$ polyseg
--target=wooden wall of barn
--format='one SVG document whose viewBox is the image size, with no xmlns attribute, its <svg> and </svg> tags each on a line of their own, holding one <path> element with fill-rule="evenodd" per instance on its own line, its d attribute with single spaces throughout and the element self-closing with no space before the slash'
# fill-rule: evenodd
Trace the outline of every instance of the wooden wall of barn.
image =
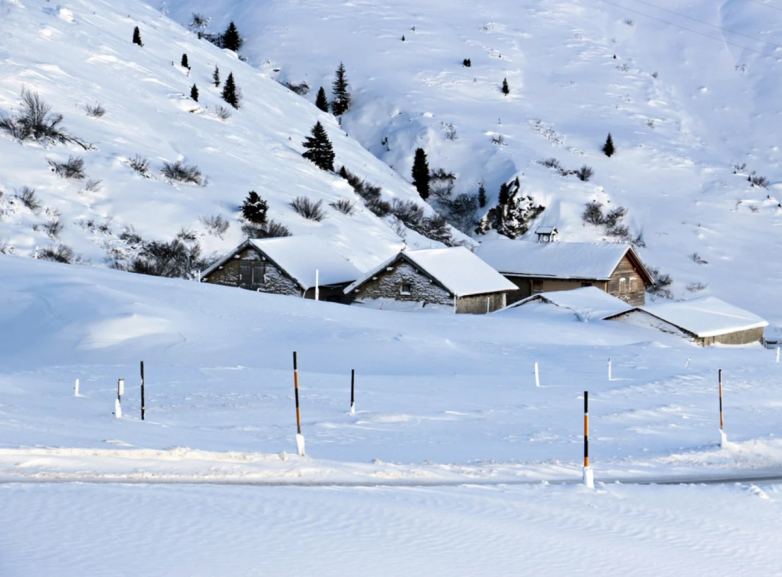
<svg viewBox="0 0 782 577">
<path fill-rule="evenodd" d="M 643 306 L 645 302 L 646 287 L 638 270 L 633 264 L 629 257 L 626 254 L 612 274 L 608 283 L 607 292 L 633 306 Z M 622 277 L 625 279 L 624 288 L 621 282 Z"/>
<path fill-rule="evenodd" d="M 506 293 L 490 293 L 488 294 L 473 295 L 457 298 L 456 305 L 456 314 L 483 314 L 495 311 L 506 306 Z"/>
</svg>

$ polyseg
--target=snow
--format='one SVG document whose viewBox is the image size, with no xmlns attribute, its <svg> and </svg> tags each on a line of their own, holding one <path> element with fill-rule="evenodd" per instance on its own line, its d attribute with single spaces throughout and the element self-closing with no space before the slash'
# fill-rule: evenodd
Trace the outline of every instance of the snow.
<svg viewBox="0 0 782 577">
<path fill-rule="evenodd" d="M 572 311 L 580 320 L 599 319 L 626 311 L 630 308 L 625 302 L 595 287 L 584 287 L 572 290 L 549 292 L 537 294 L 512 304 L 498 312 L 507 313 L 513 311 L 524 315 L 524 310 L 530 303 L 543 302 Z"/>
<path fill-rule="evenodd" d="M 660 301 L 633 309 L 642 311 L 695 335 L 702 338 L 715 336 L 758 328 L 766 327 L 769 323 L 753 313 L 739 308 L 714 297 L 703 297 L 684 301 L 672 302 Z"/>
<path fill-rule="evenodd" d="M 622 259 L 628 251 L 633 251 L 632 247 L 620 244 L 602 243 L 549 242 L 542 243 L 496 239 L 484 241 L 478 248 L 476 254 L 499 272 L 512 275 L 556 278 L 565 279 L 583 279 L 608 280 Z"/>
<path fill-rule="evenodd" d="M 391 258 L 367 273 L 345 289 L 346 295 L 400 258 L 408 259 L 436 280 L 458 298 L 472 295 L 516 290 L 517 287 L 464 247 L 450 247 L 452 248 L 405 251 Z"/>
</svg>

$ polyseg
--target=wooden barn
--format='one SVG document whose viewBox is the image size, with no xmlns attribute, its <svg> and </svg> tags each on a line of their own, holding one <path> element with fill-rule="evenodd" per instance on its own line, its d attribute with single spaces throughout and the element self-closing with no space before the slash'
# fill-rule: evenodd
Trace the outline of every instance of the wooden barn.
<svg viewBox="0 0 782 577">
<path fill-rule="evenodd" d="M 316 291 L 320 300 L 333 302 L 350 303 L 349 297 L 344 293 L 344 288 L 362 275 L 351 263 L 324 245 L 323 241 L 313 236 L 292 236 L 272 239 L 248 240 L 224 256 L 202 273 L 202 282 L 242 288 L 262 292 L 296 296 L 311 299 L 316 298 Z"/>
<path fill-rule="evenodd" d="M 395 301 L 424 307 L 441 308 L 458 313 L 482 314 L 498 310 L 506 305 L 506 294 L 517 288 L 465 247 L 408 251 L 402 251 L 363 276 L 344 290 L 357 304 L 368 304 Z"/>
<path fill-rule="evenodd" d="M 639 306 L 645 303 L 646 288 L 655 281 L 634 249 L 626 245 L 606 243 L 536 242 L 500 239 L 484 241 L 477 250 L 478 256 L 516 285 L 517 290 L 507 296 L 510 304 L 537 294 L 594 286 L 634 306 Z"/>
<path fill-rule="evenodd" d="M 636 307 L 621 313 L 606 317 L 606 319 L 657 330 L 689 339 L 702 346 L 707 346 L 718 343 L 732 345 L 746 344 L 763 341 L 764 329 L 769 323 L 752 313 L 734 306 L 714 297 L 703 297 L 686 301 L 666 301 L 640 307 Z"/>
</svg>

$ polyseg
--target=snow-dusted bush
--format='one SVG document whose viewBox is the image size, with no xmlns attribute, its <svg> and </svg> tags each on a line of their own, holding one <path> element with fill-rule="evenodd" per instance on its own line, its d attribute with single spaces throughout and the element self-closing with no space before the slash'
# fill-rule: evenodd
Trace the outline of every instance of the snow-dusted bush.
<svg viewBox="0 0 782 577">
<path fill-rule="evenodd" d="M 288 237 L 292 235 L 289 229 L 280 223 L 270 219 L 268 222 L 262 225 L 255 225 L 250 223 L 246 223 L 242 225 L 241 229 L 243 233 L 247 238 L 252 239 L 277 238 L 282 237 Z"/>
<path fill-rule="evenodd" d="M 164 162 L 161 171 L 165 177 L 172 181 L 187 183 L 192 183 L 201 185 L 203 181 L 201 173 L 197 166 L 188 166 L 178 160 L 173 163 Z"/>
<path fill-rule="evenodd" d="M 609 211 L 606 215 L 604 221 L 605 226 L 609 229 L 616 228 L 621 222 L 627 214 L 627 208 L 619 206 Z"/>
<path fill-rule="evenodd" d="M 231 118 L 232 114 L 230 110 L 223 106 L 219 105 L 215 107 L 215 114 L 218 119 L 225 121 Z"/>
<path fill-rule="evenodd" d="M 586 204 L 582 216 L 582 220 L 587 223 L 595 226 L 599 226 L 605 224 L 605 216 L 602 211 L 602 203 L 595 201 L 591 201 Z"/>
<path fill-rule="evenodd" d="M 769 183 L 768 179 L 764 176 L 759 176 L 752 173 L 748 179 L 753 186 L 758 186 L 763 188 L 767 188 Z"/>
<path fill-rule="evenodd" d="M 86 182 L 84 186 L 83 191 L 88 192 L 97 192 L 101 190 L 102 181 L 90 178 Z"/>
<path fill-rule="evenodd" d="M 347 181 L 354 190 L 362 199 L 369 210 L 378 217 L 382 218 L 391 214 L 392 210 L 391 204 L 381 199 L 382 188 L 371 184 L 362 179 L 358 176 L 350 172 L 344 165 L 339 171 L 339 175 Z"/>
<path fill-rule="evenodd" d="M 42 224 L 44 230 L 49 237 L 53 240 L 57 240 L 64 228 L 64 226 L 59 219 Z"/>
<path fill-rule="evenodd" d="M 329 204 L 333 208 L 338 211 L 350 217 L 355 211 L 355 203 L 348 199 L 342 198 L 338 200 Z"/>
<path fill-rule="evenodd" d="M 580 180 L 587 183 L 594 174 L 594 169 L 586 165 L 582 165 L 582 167 L 573 172 Z"/>
<path fill-rule="evenodd" d="M 205 216 L 199 217 L 200 222 L 205 226 L 210 235 L 223 239 L 223 235 L 226 233 L 230 226 L 230 224 L 228 220 L 219 215 L 214 215 L 212 216 Z"/>
<path fill-rule="evenodd" d="M 34 189 L 24 186 L 17 192 L 16 196 L 22 204 L 35 214 L 39 213 L 42 207 Z"/>
<path fill-rule="evenodd" d="M 129 268 L 130 272 L 172 278 L 191 278 L 196 271 L 206 268 L 208 264 L 206 260 L 201 257 L 201 245 L 197 242 L 187 243 L 177 238 L 168 243 L 156 241 L 144 243 L 138 255 L 132 262 Z"/>
<path fill-rule="evenodd" d="M 396 218 L 408 228 L 417 232 L 426 237 L 443 243 L 449 246 L 453 246 L 453 241 L 450 228 L 446 219 L 441 215 L 435 212 L 432 217 L 426 217 L 423 208 L 413 201 L 401 201 L 394 198 L 392 206 L 392 212 Z"/>
<path fill-rule="evenodd" d="M 72 248 L 64 244 L 60 244 L 56 246 L 49 246 L 42 249 L 38 252 L 38 259 L 63 263 L 67 264 L 71 264 L 78 259 Z"/>
<path fill-rule="evenodd" d="M 146 178 L 152 178 L 149 169 L 150 163 L 148 159 L 138 154 L 136 154 L 132 159 L 128 160 L 128 165 L 136 172 Z"/>
<path fill-rule="evenodd" d="M 23 89 L 21 95 L 22 103 L 19 111 L 15 117 L 0 113 L 0 129 L 10 136 L 21 141 L 34 141 L 44 143 L 75 143 L 85 149 L 90 149 L 90 145 L 71 135 L 60 125 L 64 117 L 60 114 L 51 113 L 51 107 L 42 100 L 37 93 Z"/>
<path fill-rule="evenodd" d="M 259 196 L 257 192 L 251 190 L 241 206 L 242 215 L 247 221 L 253 224 L 261 225 L 267 222 L 268 203 Z"/>
<path fill-rule="evenodd" d="M 509 183 L 502 183 L 500 190 L 497 205 L 489 210 L 479 223 L 475 233 L 484 234 L 490 230 L 494 230 L 503 235 L 513 239 L 517 238 L 528 231 L 532 221 L 545 210 L 544 206 L 539 205 L 531 195 L 522 195 L 520 182 L 517 178 Z"/>
<path fill-rule="evenodd" d="M 96 118 L 99 118 L 104 116 L 106 112 L 105 108 L 99 103 L 95 103 L 94 105 L 88 104 L 85 105 L 85 110 L 88 116 Z"/>
<path fill-rule="evenodd" d="M 321 200 L 313 201 L 307 197 L 299 196 L 289 203 L 292 208 L 300 215 L 306 219 L 318 222 L 322 221 L 327 216 L 323 208 L 323 201 Z"/>
<path fill-rule="evenodd" d="M 698 292 L 705 290 L 709 285 L 701 282 L 696 282 L 694 283 L 690 283 L 686 286 L 686 290 L 693 293 Z"/>
<path fill-rule="evenodd" d="M 708 261 L 704 260 L 697 252 L 695 252 L 690 255 L 690 258 L 693 262 L 697 264 L 702 265 L 708 264 Z"/>
<path fill-rule="evenodd" d="M 55 173 L 64 178 L 77 180 L 81 180 L 85 179 L 86 175 L 84 171 L 84 160 L 80 157 L 69 156 L 68 162 L 59 162 L 50 160 L 49 163 Z"/>
<path fill-rule="evenodd" d="M 309 93 L 310 87 L 308 83 L 304 81 L 298 84 L 287 81 L 280 83 L 286 87 L 293 92 L 299 95 L 304 96 Z"/>
<path fill-rule="evenodd" d="M 655 281 L 651 286 L 647 288 L 647 292 L 654 295 L 669 299 L 673 299 L 673 294 L 669 287 L 673 284 L 673 280 L 669 274 L 660 273 L 659 268 L 651 266 L 647 266 L 647 269 L 655 280 Z"/>
</svg>

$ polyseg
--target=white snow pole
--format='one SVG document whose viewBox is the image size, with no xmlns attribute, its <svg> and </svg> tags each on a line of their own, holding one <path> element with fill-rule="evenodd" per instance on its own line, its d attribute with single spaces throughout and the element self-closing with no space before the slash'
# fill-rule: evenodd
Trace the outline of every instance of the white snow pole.
<svg viewBox="0 0 782 577">
<path fill-rule="evenodd" d="M 539 370 L 538 364 L 536 361 L 534 364 L 534 371 L 535 381 L 536 387 L 540 387 Z"/>
<path fill-rule="evenodd" d="M 297 432 L 296 439 L 298 452 L 300 456 L 305 456 L 305 441 L 301 431 L 301 424 L 299 402 L 298 374 L 297 361 L 297 353 L 294 351 L 293 355 L 294 369 L 295 397 L 297 428 Z"/>
<path fill-rule="evenodd" d="M 691 359 L 692 358 L 688 357 L 685 367 L 685 370 L 687 370 L 690 364 Z"/>
<path fill-rule="evenodd" d="M 118 382 L 118 398 L 121 402 L 121 398 L 124 394 L 124 379 L 119 379 Z"/>
<path fill-rule="evenodd" d="M 779 363 L 780 359 L 780 347 L 777 347 L 776 352 L 776 362 Z"/>
<path fill-rule="evenodd" d="M 582 484 L 588 488 L 594 489 L 594 476 L 592 471 L 589 466 L 589 444 L 588 440 L 589 426 L 588 401 L 588 391 L 584 391 L 584 462 L 582 476 Z"/>
<path fill-rule="evenodd" d="M 728 442 L 724 427 L 723 402 L 723 390 L 722 375 L 722 371 L 720 368 L 719 373 L 719 400 L 720 422 L 720 443 L 721 447 L 725 447 Z"/>
<path fill-rule="evenodd" d="M 74 395 L 75 397 L 79 397 L 79 390 L 80 380 L 77 378 L 76 380 L 75 378 Z"/>
<path fill-rule="evenodd" d="M 319 271 L 320 270 L 316 269 L 315 280 L 315 300 L 318 301 L 319 299 Z"/>
<path fill-rule="evenodd" d="M 610 357 L 608 360 L 608 380 L 611 381 L 612 379 L 612 365 Z"/>
</svg>

